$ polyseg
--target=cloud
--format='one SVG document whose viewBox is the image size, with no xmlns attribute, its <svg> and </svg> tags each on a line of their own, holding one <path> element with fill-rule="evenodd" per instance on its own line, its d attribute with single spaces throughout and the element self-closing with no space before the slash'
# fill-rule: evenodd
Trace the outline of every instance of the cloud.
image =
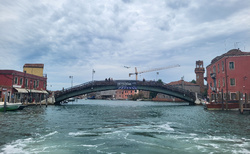
<svg viewBox="0 0 250 154">
<path fill-rule="evenodd" d="M 208 65 L 213 58 L 224 53 L 233 48 L 238 47 L 249 52 L 250 6 L 249 1 L 230 0 L 226 2 L 220 0 L 216 1 L 199 1 L 191 0 L 183 1 L 179 0 L 157 1 L 118 0 L 102 1 L 84 1 L 68 0 L 52 1 L 46 0 L 33 2 L 28 0 L 15 1 L 1 1 L 0 4 L 0 61 L 4 62 L 0 67 L 0 69 L 13 69 L 22 70 L 22 66 L 26 63 L 45 63 L 45 71 L 48 75 L 48 84 L 53 87 L 47 87 L 55 90 L 70 86 L 69 76 L 74 75 L 74 83 L 82 83 L 92 80 L 92 69 L 96 69 L 95 80 L 102 80 L 109 77 L 116 79 L 134 79 L 128 77 L 128 73 L 134 72 L 134 67 L 138 67 L 138 70 L 143 70 L 167 66 L 175 64 L 181 64 L 180 68 L 169 69 L 160 71 L 158 78 L 162 78 L 164 82 L 169 82 L 179 80 L 183 75 L 188 82 L 195 78 L 194 69 L 196 60 L 204 60 L 205 66 Z M 144 78 L 152 80 L 157 78 L 156 72 L 147 73 L 141 74 L 140 78 Z M 128 70 L 122 66 L 132 66 Z M 236 46 L 234 42 L 240 42 Z"/>
</svg>

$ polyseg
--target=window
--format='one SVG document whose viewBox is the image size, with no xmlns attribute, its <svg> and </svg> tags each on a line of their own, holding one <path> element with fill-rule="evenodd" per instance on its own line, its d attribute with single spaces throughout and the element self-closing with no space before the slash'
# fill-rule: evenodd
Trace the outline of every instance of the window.
<svg viewBox="0 0 250 154">
<path fill-rule="evenodd" d="M 236 100 L 236 93 L 231 93 L 231 100 Z"/>
<path fill-rule="evenodd" d="M 218 74 L 220 71 L 220 65 L 218 63 Z"/>
<path fill-rule="evenodd" d="M 231 69 L 231 70 L 235 68 L 234 63 L 235 62 L 229 62 L 229 69 Z"/>
<path fill-rule="evenodd" d="M 213 66 L 213 73 L 216 73 L 216 66 Z"/>
<path fill-rule="evenodd" d="M 23 78 L 20 78 L 20 85 L 23 85 Z"/>
<path fill-rule="evenodd" d="M 36 88 L 37 87 L 38 89 L 39 85 L 39 80 L 37 80 Z"/>
<path fill-rule="evenodd" d="M 14 84 L 18 84 L 18 77 L 15 77 L 14 82 Z"/>
<path fill-rule="evenodd" d="M 36 81 L 34 81 L 33 88 L 36 88 Z"/>
<path fill-rule="evenodd" d="M 28 79 L 25 79 L 25 87 L 28 87 Z"/>
<path fill-rule="evenodd" d="M 222 71 L 224 71 L 224 61 L 222 61 Z"/>
<path fill-rule="evenodd" d="M 230 79 L 230 84 L 231 86 L 235 86 L 235 79 L 233 78 Z"/>
<path fill-rule="evenodd" d="M 223 87 L 225 87 L 225 78 L 223 78 Z"/>
</svg>

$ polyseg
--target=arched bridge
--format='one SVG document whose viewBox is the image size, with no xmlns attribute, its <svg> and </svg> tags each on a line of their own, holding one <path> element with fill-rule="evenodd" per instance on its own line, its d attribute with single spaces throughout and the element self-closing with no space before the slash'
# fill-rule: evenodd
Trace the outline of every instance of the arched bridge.
<svg viewBox="0 0 250 154">
<path fill-rule="evenodd" d="M 109 90 L 122 89 L 127 89 L 140 90 L 151 91 L 160 93 L 176 97 L 188 102 L 189 102 L 190 105 L 194 105 L 195 99 L 196 99 L 195 94 L 195 93 L 175 86 L 169 85 L 154 81 L 147 81 L 127 80 L 107 80 L 103 81 L 93 81 L 78 85 L 71 88 L 65 89 L 55 94 L 55 104 L 60 105 L 61 102 L 69 98 L 77 96 L 94 92 Z"/>
</svg>

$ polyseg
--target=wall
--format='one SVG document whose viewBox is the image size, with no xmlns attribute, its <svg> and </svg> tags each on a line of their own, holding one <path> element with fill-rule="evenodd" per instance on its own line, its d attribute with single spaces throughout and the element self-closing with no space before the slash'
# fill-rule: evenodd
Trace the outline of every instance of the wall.
<svg viewBox="0 0 250 154">
<path fill-rule="evenodd" d="M 23 69 L 24 73 L 26 70 L 26 73 L 31 74 L 38 76 L 43 77 L 43 68 L 36 68 L 28 67 L 24 67 Z"/>
</svg>

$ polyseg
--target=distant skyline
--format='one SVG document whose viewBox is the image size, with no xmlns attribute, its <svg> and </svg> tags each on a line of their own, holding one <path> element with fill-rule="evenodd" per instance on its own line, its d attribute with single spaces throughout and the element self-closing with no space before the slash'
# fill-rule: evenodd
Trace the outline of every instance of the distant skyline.
<svg viewBox="0 0 250 154">
<path fill-rule="evenodd" d="M 135 76 L 129 77 L 129 73 L 133 73 L 136 66 L 139 71 L 179 64 L 180 67 L 145 73 L 138 75 L 139 80 L 145 79 L 150 80 L 162 79 L 166 83 L 179 80 L 184 76 L 184 81 L 190 81 L 195 79 L 195 62 L 198 60 L 204 60 L 204 67 L 210 64 L 212 59 L 234 48 L 239 48 L 243 51 L 250 52 L 250 4 L 248 0 L 229 0 L 225 1 L 219 0 L 212 1 L 206 0 L 201 1 L 193 0 L 159 0 L 155 1 L 147 0 L 104 0 L 100 1 L 96 0 L 84 0 L 80 1 L 74 0 L 40 0 L 36 1 L 26 0 L 14 0 L 8 1 L 0 0 L 0 69 L 8 69 L 22 71 L 24 63 L 43 63 L 45 68 L 43 73 L 48 75 L 48 90 L 60 90 L 71 86 L 71 80 L 70 76 L 73 76 L 73 84 L 75 85 L 90 81 L 92 80 L 92 71 L 95 70 L 93 80 L 103 80 L 106 78 L 113 78 L 114 80 L 125 79 L 135 79 Z"/>
</svg>

